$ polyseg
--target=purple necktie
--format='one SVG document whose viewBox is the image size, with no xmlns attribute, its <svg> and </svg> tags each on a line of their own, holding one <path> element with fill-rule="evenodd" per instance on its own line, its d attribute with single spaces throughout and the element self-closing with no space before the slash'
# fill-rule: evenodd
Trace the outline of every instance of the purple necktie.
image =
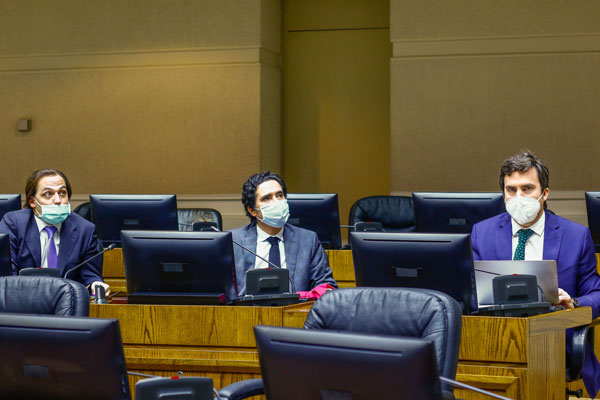
<svg viewBox="0 0 600 400">
<path fill-rule="evenodd" d="M 43 230 L 47 232 L 49 241 L 47 256 L 47 268 L 57 268 L 58 261 L 57 252 L 53 238 L 54 235 L 57 231 L 57 227 L 50 225 L 51 226 L 46 226 Z"/>
</svg>

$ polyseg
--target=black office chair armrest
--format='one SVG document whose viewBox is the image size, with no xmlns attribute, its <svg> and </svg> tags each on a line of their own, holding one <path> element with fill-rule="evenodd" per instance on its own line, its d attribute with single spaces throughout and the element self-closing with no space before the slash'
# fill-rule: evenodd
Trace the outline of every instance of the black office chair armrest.
<svg viewBox="0 0 600 400">
<path fill-rule="evenodd" d="M 445 390 L 442 390 L 442 400 L 459 400 L 461 399 L 456 399 L 453 393 Z"/>
<path fill-rule="evenodd" d="M 230 384 L 219 390 L 219 395 L 222 400 L 239 400 L 258 395 L 264 394 L 264 387 L 262 379 L 259 378 L 255 379 L 244 380 Z"/>
<path fill-rule="evenodd" d="M 567 357 L 566 381 L 569 382 L 579 379 L 583 365 L 585 356 L 585 352 L 587 344 L 587 337 L 590 330 L 590 325 L 582 325 L 584 326 L 575 327 L 573 333 L 571 344 L 571 348 L 572 348 L 570 357 Z M 593 336 L 593 327 L 591 332 Z"/>
</svg>

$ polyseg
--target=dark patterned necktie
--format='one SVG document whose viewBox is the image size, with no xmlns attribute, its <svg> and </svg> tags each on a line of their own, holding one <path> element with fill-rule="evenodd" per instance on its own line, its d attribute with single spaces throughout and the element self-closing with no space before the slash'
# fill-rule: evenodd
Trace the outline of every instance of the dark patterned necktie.
<svg viewBox="0 0 600 400">
<path fill-rule="evenodd" d="M 530 229 L 519 229 L 518 234 L 519 238 L 517 247 L 516 248 L 513 260 L 524 260 L 525 254 L 525 249 L 526 243 L 531 236 L 533 235 L 534 231 Z"/>
<path fill-rule="evenodd" d="M 57 254 L 57 250 L 53 239 L 54 235 L 57 231 L 57 227 L 50 225 L 51 226 L 46 226 L 43 230 L 47 233 L 49 242 L 48 244 L 47 259 L 47 268 L 57 268 L 58 259 Z"/>
<path fill-rule="evenodd" d="M 279 267 L 281 267 L 281 263 L 279 247 L 279 238 L 275 237 L 276 236 L 272 236 L 267 239 L 271 246 L 269 253 L 269 262 L 273 263 Z"/>
</svg>

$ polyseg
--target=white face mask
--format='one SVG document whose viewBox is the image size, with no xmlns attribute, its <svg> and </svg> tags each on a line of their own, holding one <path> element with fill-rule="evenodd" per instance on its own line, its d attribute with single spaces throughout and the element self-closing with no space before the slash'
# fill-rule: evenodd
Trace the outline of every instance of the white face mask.
<svg viewBox="0 0 600 400">
<path fill-rule="evenodd" d="M 261 210 L 262 216 L 263 218 L 261 219 L 257 217 L 260 221 L 272 227 L 276 228 L 280 228 L 284 226 L 287 221 L 289 217 L 289 208 L 286 198 L 278 201 L 273 202 L 266 205 L 261 208 L 257 208 L 256 210 Z"/>
<path fill-rule="evenodd" d="M 541 208 L 540 200 L 543 196 L 543 191 L 539 198 L 537 199 L 525 196 L 516 196 L 506 201 L 505 206 L 507 211 L 514 220 L 521 226 L 525 225 L 535 220 Z"/>
</svg>

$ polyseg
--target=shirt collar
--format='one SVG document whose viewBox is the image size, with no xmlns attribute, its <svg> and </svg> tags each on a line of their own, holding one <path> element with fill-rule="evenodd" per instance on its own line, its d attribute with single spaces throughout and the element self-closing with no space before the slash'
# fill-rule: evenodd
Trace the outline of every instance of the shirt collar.
<svg viewBox="0 0 600 400">
<path fill-rule="evenodd" d="M 272 235 L 270 235 L 261 229 L 258 225 L 256 225 L 257 229 L 257 242 L 267 241 L 266 240 Z M 283 236 L 283 232 L 285 228 L 284 226 L 276 235 L 273 235 L 278 238 L 283 242 L 284 241 Z"/>
<path fill-rule="evenodd" d="M 34 213 L 36 212 L 32 210 L 34 215 L 35 221 L 39 232 L 41 233 L 41 231 L 46 227 L 51 225 L 49 224 L 44 221 Z M 57 225 L 53 225 L 57 228 L 57 232 L 60 233 L 61 229 L 62 223 L 61 223 Z"/>
<path fill-rule="evenodd" d="M 533 230 L 536 235 L 542 236 L 545 228 L 545 211 L 544 211 L 538 221 L 537 220 L 534 224 L 527 228 L 525 228 L 517 223 L 511 217 L 512 232 L 512 236 L 514 237 L 518 236 L 518 231 L 522 229 L 529 229 Z"/>
</svg>

